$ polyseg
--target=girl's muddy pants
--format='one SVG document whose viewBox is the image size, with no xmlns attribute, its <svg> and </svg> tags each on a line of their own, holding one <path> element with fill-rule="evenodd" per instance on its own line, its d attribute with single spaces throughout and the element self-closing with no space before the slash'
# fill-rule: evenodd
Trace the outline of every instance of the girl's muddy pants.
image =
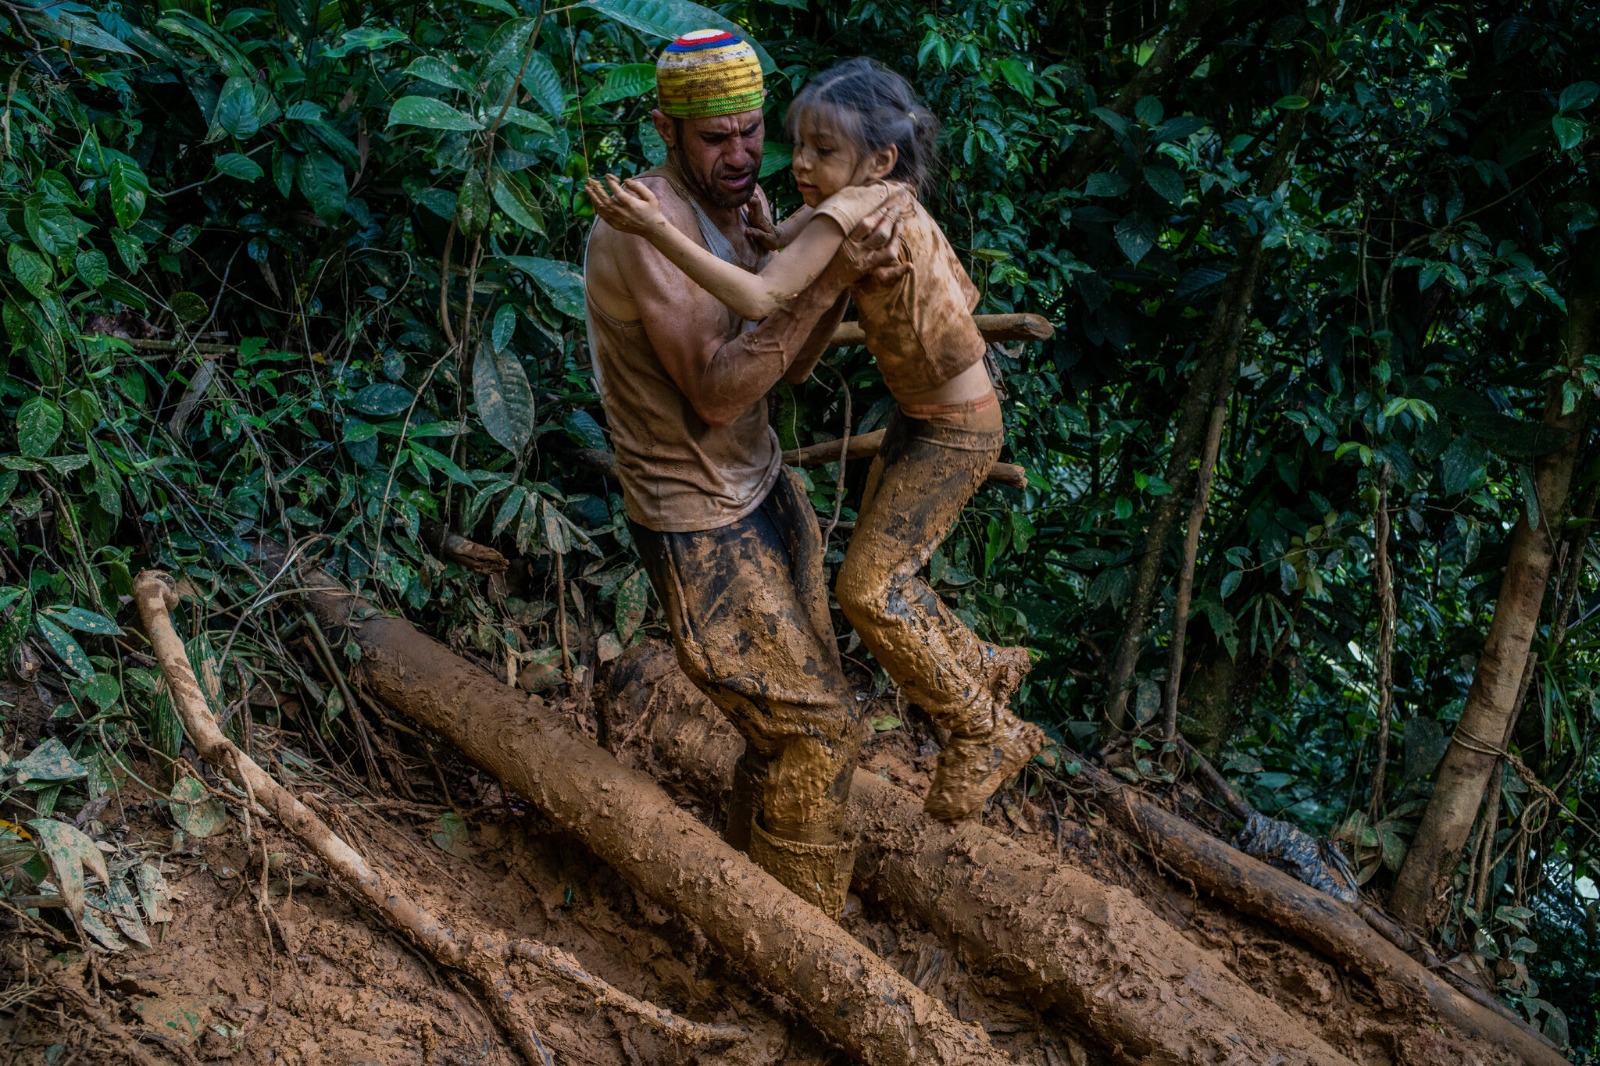
<svg viewBox="0 0 1600 1066">
<path fill-rule="evenodd" d="M 919 575 L 991 469 L 1004 443 L 1000 408 L 992 396 L 982 401 L 897 412 L 869 472 L 864 501 L 837 583 L 838 603 L 866 646 L 907 696 L 957 735 L 979 735 L 991 729 L 997 708 L 991 694 L 998 664 L 994 647 L 978 639 Z"/>
</svg>

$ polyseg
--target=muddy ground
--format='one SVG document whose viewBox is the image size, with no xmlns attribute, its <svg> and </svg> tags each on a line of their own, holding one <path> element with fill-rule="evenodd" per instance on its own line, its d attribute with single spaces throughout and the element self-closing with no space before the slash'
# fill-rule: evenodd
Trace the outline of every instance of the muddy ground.
<svg viewBox="0 0 1600 1066">
<path fill-rule="evenodd" d="M 159 864 L 174 893 L 172 920 L 154 928 L 153 947 L 83 953 L 61 911 L 8 920 L 0 960 L 7 989 L 0 996 L 0 1062 L 33 1064 L 228 1061 L 244 1064 L 390 1066 L 518 1063 L 474 989 L 437 969 L 323 879 L 321 867 L 275 826 L 233 815 L 225 832 L 204 840 L 177 833 L 164 803 L 130 780 L 97 820 L 120 849 Z M 826 1063 L 842 1061 L 779 1000 L 769 999 L 724 966 L 695 929 L 643 898 L 580 846 L 438 745 L 414 765 L 414 800 L 373 793 L 342 767 L 299 747 L 299 737 L 258 727 L 251 738 L 258 759 L 273 767 L 349 841 L 465 932 L 494 931 L 566 949 L 593 975 L 688 1019 L 739 1026 L 747 1036 L 692 1049 L 675 1044 L 635 1018 L 514 965 L 515 983 L 538 1021 L 537 1038 L 554 1063 Z M 1039 772 L 1029 774 L 989 807 L 988 825 L 1139 894 L 1161 915 L 1359 1062 L 1399 1063 L 1438 1055 L 1415 1025 L 1384 1024 L 1336 967 L 1174 884 L 1063 785 Z M 1069 1018 L 1041 1014 L 995 979 L 968 972 L 938 938 L 867 901 L 852 900 L 844 928 L 963 1019 L 981 1024 L 1018 1063 L 1052 1066 L 1109 1062 L 1101 1050 L 1081 1044 Z M 917 716 L 885 706 L 906 723 L 875 734 L 864 756 L 869 770 L 921 794 L 938 748 Z M 685 796 L 681 802 L 714 825 L 719 815 Z M 593 718 L 571 710 L 578 725 L 593 730 Z"/>
</svg>

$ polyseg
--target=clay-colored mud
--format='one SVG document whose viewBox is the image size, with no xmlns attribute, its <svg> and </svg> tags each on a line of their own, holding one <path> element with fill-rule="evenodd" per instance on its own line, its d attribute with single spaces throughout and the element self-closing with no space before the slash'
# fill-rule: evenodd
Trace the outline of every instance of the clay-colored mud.
<svg viewBox="0 0 1600 1066">
<path fill-rule="evenodd" d="M 309 585 L 329 590 L 308 597 L 324 625 L 346 633 L 362 645 L 361 683 L 414 720 L 448 737 L 458 750 L 539 807 L 558 825 L 575 835 L 649 898 L 694 922 L 728 959 L 770 991 L 783 995 L 798 1012 L 847 1053 L 868 1064 L 995 1063 L 1007 1061 L 980 1030 L 963 1023 L 812 908 L 801 903 L 704 826 L 677 808 L 650 777 L 622 768 L 611 756 L 557 722 L 537 702 L 528 702 L 399 619 L 359 616 L 364 606 L 324 579 L 312 577 Z"/>
<path fill-rule="evenodd" d="M 1314 1061 L 1313 1050 L 1339 1061 L 1424 1066 L 1489 1065 L 1507 1060 L 1505 1053 L 1434 1016 L 1425 1000 L 1382 997 L 1358 971 L 1346 971 L 1276 931 L 1223 911 L 1205 909 L 1186 891 L 1165 889 L 1158 871 L 1136 872 L 1126 864 L 1143 861 L 1117 834 L 1072 830 L 1085 856 L 1098 855 L 1093 878 L 1059 862 L 1056 838 L 1022 812 L 1009 812 L 1015 840 L 977 826 L 917 828 L 913 801 L 885 782 L 885 777 L 920 788 L 927 770 L 910 770 L 907 757 L 874 744 L 868 753 L 871 771 L 857 774 L 851 808 L 865 830 L 857 880 L 883 901 L 940 930 L 972 968 L 1003 976 L 1017 992 L 1075 1022 L 1118 1059 L 1148 1058 L 1154 1061 L 1270 1060 L 1298 1045 L 1302 1061 Z M 619 663 L 617 713 L 640 718 L 616 729 L 631 738 L 628 754 L 700 795 L 716 797 L 724 788 L 731 738 L 658 653 L 642 652 Z M 1147 903 L 1106 883 L 1120 878 L 1138 886 Z M 1321 1038 L 1311 1045 L 1291 1043 L 1285 1031 L 1304 1041 L 1308 1029 Z M 1243 1041 L 1259 1037 L 1253 1053 Z"/>
</svg>

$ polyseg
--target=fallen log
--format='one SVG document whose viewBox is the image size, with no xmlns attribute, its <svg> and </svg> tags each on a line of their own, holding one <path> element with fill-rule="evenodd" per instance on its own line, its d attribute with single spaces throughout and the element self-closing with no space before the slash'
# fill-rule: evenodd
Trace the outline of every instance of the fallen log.
<svg viewBox="0 0 1600 1066">
<path fill-rule="evenodd" d="M 1000 975 L 1037 1005 L 1053 1007 L 1124 1063 L 1351 1063 L 1282 1008 L 1254 990 L 1155 916 L 1135 896 L 1038 854 L 975 823 L 945 825 L 924 817 L 919 799 L 865 771 L 857 771 L 851 788 L 850 817 L 863 836 L 856 881 L 957 944 L 970 967 Z M 611 675 L 617 711 L 635 718 L 609 725 L 610 737 L 646 747 L 651 764 L 703 796 L 724 793 L 742 741 L 679 671 L 670 652 L 657 646 L 630 653 Z"/>
<path fill-rule="evenodd" d="M 548 1060 L 507 979 L 506 964 L 513 959 L 529 963 L 548 979 L 581 991 L 596 1004 L 625 1011 L 646 1024 L 690 1045 L 734 1042 L 750 1035 L 739 1027 L 698 1024 L 637 999 L 586 972 L 567 953 L 540 943 L 488 937 L 465 941 L 416 901 L 396 880 L 370 864 L 322 820 L 220 731 L 169 616 L 179 603 L 175 582 L 161 571 L 143 571 L 134 582 L 134 600 L 183 729 L 203 759 L 230 779 L 326 865 L 337 882 L 352 891 L 440 964 L 471 976 L 485 990 L 484 1002 L 513 1039 L 528 1066 L 545 1066 Z"/>
<path fill-rule="evenodd" d="M 303 598 L 325 628 L 346 631 L 362 650 L 356 681 L 379 699 L 450 740 L 462 754 L 540 809 L 560 828 L 573 834 L 645 896 L 691 921 L 727 959 L 769 991 L 782 995 L 821 1035 L 868 1066 L 977 1066 L 1010 1063 L 981 1030 L 963 1022 L 677 806 L 650 777 L 619 765 L 612 756 L 568 727 L 536 697 L 526 698 L 398 618 L 386 617 L 322 572 L 302 572 Z M 276 571 L 285 564 L 282 548 L 264 543 L 257 550 Z"/>
<path fill-rule="evenodd" d="M 1048 320 L 1035 313 L 973 315 L 973 320 L 984 340 L 991 343 L 1047 340 L 1054 334 L 1054 327 Z M 842 322 L 836 329 L 829 342 L 829 347 L 857 346 L 865 344 L 865 334 L 857 321 Z"/>
<path fill-rule="evenodd" d="M 1085 765 L 1081 778 L 1106 797 L 1105 812 L 1136 840 L 1143 840 L 1159 852 L 1160 861 L 1229 905 L 1296 936 L 1369 981 L 1384 1003 L 1428 1011 L 1470 1040 L 1494 1046 L 1532 1066 L 1559 1066 L 1567 1062 L 1542 1036 L 1465 995 L 1376 932 L 1356 910 L 1239 851 L 1152 802 L 1105 771 Z"/>
<path fill-rule="evenodd" d="M 839 461 L 842 441 L 836 439 L 817 443 L 786 451 L 783 456 L 784 463 L 795 466 L 810 467 Z M 872 432 L 851 436 L 844 444 L 844 453 L 847 461 L 874 457 L 881 448 L 886 430 L 877 430 Z M 1027 488 L 1027 475 L 1024 468 L 1015 464 L 995 462 L 987 475 L 988 481 L 1017 488 Z"/>
</svg>

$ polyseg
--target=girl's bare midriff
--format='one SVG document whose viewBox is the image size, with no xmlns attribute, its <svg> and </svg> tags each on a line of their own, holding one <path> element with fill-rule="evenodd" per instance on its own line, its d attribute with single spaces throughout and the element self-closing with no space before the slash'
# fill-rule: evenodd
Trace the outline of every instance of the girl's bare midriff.
<svg viewBox="0 0 1600 1066">
<path fill-rule="evenodd" d="M 994 394 L 994 389 L 985 364 L 982 359 L 942 384 L 926 390 L 903 390 L 895 394 L 895 399 L 902 408 L 923 407 L 968 403 L 982 400 Z"/>
</svg>

